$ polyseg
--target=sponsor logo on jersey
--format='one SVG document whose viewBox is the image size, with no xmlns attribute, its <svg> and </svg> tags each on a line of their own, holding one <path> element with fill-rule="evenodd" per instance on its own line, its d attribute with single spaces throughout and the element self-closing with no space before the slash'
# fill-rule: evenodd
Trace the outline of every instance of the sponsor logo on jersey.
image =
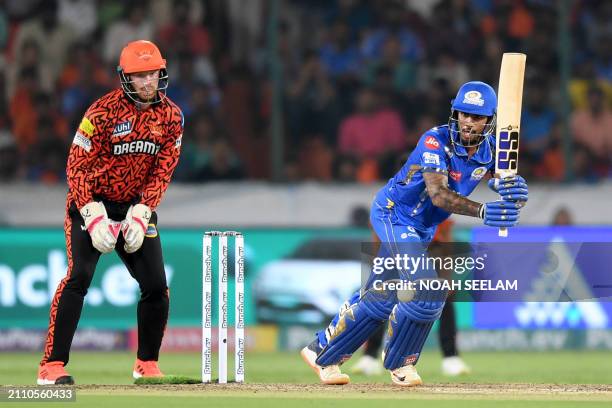
<svg viewBox="0 0 612 408">
<path fill-rule="evenodd" d="M 474 169 L 470 177 L 471 180 L 481 180 L 484 176 L 486 174 L 487 168 L 485 167 L 479 167 L 475 169 Z"/>
<path fill-rule="evenodd" d="M 83 135 L 79 130 L 75 134 L 73 141 L 73 144 L 79 146 L 84 149 L 88 152 L 91 150 L 92 144 L 91 140 Z"/>
<path fill-rule="evenodd" d="M 482 95 L 480 92 L 473 90 L 475 91 L 470 91 L 465 94 L 464 97 L 463 103 L 475 105 L 479 106 L 483 106 L 484 104 L 484 100 L 482 99 Z"/>
<path fill-rule="evenodd" d="M 440 145 L 440 144 L 436 139 L 436 138 L 432 136 L 428 136 L 425 141 L 425 146 L 430 149 L 434 150 L 439 149 Z"/>
<path fill-rule="evenodd" d="M 152 134 L 159 136 L 163 135 L 163 128 L 159 123 L 154 125 L 149 125 L 149 129 Z"/>
<path fill-rule="evenodd" d="M 132 125 L 130 121 L 127 121 L 116 124 L 116 125 L 112 134 L 112 137 L 118 137 L 126 135 L 132 132 Z"/>
<path fill-rule="evenodd" d="M 83 136 L 87 137 L 91 137 L 95 131 L 95 127 L 92 123 L 87 117 L 83 117 L 78 129 Z"/>
<path fill-rule="evenodd" d="M 155 155 L 160 151 L 160 146 L 152 142 L 143 140 L 134 140 L 136 141 L 127 142 L 113 143 L 112 146 L 113 155 L 136 154 L 144 154 Z"/>
<path fill-rule="evenodd" d="M 175 147 L 176 149 L 180 149 L 180 148 L 182 144 L 182 140 L 183 134 L 182 134 L 176 139 L 175 143 Z"/>
<path fill-rule="evenodd" d="M 440 165 L 440 156 L 437 154 L 428 152 L 424 152 L 422 157 L 425 164 L 431 164 Z"/>
<path fill-rule="evenodd" d="M 462 177 L 462 173 L 458 171 L 453 171 L 452 169 L 449 173 L 450 178 L 458 182 L 461 178 Z"/>
</svg>

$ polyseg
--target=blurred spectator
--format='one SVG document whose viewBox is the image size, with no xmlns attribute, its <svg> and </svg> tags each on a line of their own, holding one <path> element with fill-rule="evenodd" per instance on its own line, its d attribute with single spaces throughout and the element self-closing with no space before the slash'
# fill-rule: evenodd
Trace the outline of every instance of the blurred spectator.
<svg viewBox="0 0 612 408">
<path fill-rule="evenodd" d="M 211 152 L 210 152 L 213 139 L 218 136 L 213 119 L 205 115 L 201 115 L 186 123 L 186 127 L 182 145 L 181 157 L 174 176 L 177 180 L 184 181 L 195 181 L 197 174 L 202 172 L 208 164 L 210 160 Z"/>
<path fill-rule="evenodd" d="M 609 159 L 612 154 L 612 134 L 610 130 L 612 127 L 612 113 L 609 108 L 604 102 L 604 96 L 602 90 L 597 85 L 593 84 L 588 92 L 588 108 L 575 110 L 571 116 L 571 126 L 574 140 L 587 148 L 589 153 L 599 166 L 607 165 Z"/>
<path fill-rule="evenodd" d="M 58 11 L 59 21 L 67 26 L 82 40 L 92 35 L 97 26 L 98 21 L 96 3 L 90 0 L 59 0 L 59 9 Z"/>
<path fill-rule="evenodd" d="M 36 47 L 36 60 L 40 67 L 41 85 L 47 91 L 51 91 L 59 75 L 71 44 L 76 38 L 70 27 L 59 22 L 57 16 L 57 2 L 52 0 L 42 2 L 37 17 L 26 21 L 21 25 L 16 35 L 14 47 L 16 54 L 15 58 L 18 62 L 24 59 L 30 59 L 34 57 L 25 56 L 21 53 L 32 53 L 32 47 Z M 28 47 L 24 46 L 28 42 Z"/>
<path fill-rule="evenodd" d="M 17 57 L 13 64 L 9 65 L 7 73 L 7 95 L 10 99 L 14 94 L 19 82 L 19 76 L 24 71 L 31 71 L 35 72 L 37 86 L 51 93 L 55 85 L 54 80 L 54 76 L 50 68 L 41 60 L 42 56 L 41 47 L 39 43 L 32 38 L 24 40 L 21 44 Z"/>
<path fill-rule="evenodd" d="M 244 173 L 240 162 L 236 154 L 232 149 L 227 140 L 223 138 L 219 138 L 212 142 L 210 154 L 211 154 L 210 160 L 201 170 L 196 173 L 194 181 L 199 181 L 203 182 L 210 181 L 220 181 L 239 180 L 244 178 Z"/>
<path fill-rule="evenodd" d="M 35 97 L 39 92 L 40 88 L 37 81 L 37 69 L 34 67 L 24 68 L 20 73 L 17 86 L 10 103 L 10 115 L 13 123 L 12 132 L 14 136 L 18 150 L 23 153 L 35 141 L 37 130 L 33 124 L 36 122 L 37 113 L 35 109 Z"/>
<path fill-rule="evenodd" d="M 298 154 L 298 164 L 301 177 L 308 180 L 328 181 L 332 180 L 333 151 L 327 146 L 323 137 L 318 135 L 312 135 L 307 137 L 301 145 Z"/>
<path fill-rule="evenodd" d="M 606 35 L 602 35 L 598 40 L 595 49 L 595 70 L 597 78 L 605 80 L 609 82 L 612 81 L 612 28 Z M 609 20 L 608 24 L 610 24 Z"/>
<path fill-rule="evenodd" d="M 360 159 L 365 158 L 377 158 L 387 152 L 397 152 L 406 145 L 405 131 L 401 116 L 395 111 L 388 108 L 381 108 L 380 99 L 376 91 L 371 88 L 363 88 L 358 94 L 356 99 L 355 112 L 341 122 L 339 140 L 339 151 L 343 154 L 351 154 Z"/>
<path fill-rule="evenodd" d="M 366 83 L 373 84 L 377 76 L 384 70 L 390 73 L 394 90 L 399 91 L 413 90 L 416 86 L 416 63 L 403 59 L 401 53 L 401 43 L 397 36 L 392 35 L 387 38 L 383 45 L 382 54 L 380 59 L 376 59 L 368 66 L 366 74 Z"/>
<path fill-rule="evenodd" d="M 469 73 L 466 65 L 457 58 L 451 49 L 445 48 L 433 56 L 433 60 L 430 68 L 426 69 L 426 75 L 421 76 L 425 85 L 438 81 L 444 81 L 451 89 L 458 89 L 466 82 L 470 81 Z"/>
<path fill-rule="evenodd" d="M 194 24 L 190 21 L 191 13 L 191 4 L 189 0 L 174 0 L 172 7 L 172 22 L 160 29 L 158 35 L 160 48 L 166 50 L 169 56 L 175 55 L 181 53 L 189 53 L 195 57 L 208 56 L 212 47 L 210 38 L 208 32 L 203 26 Z"/>
<path fill-rule="evenodd" d="M 423 49 L 421 41 L 417 35 L 410 30 L 408 26 L 403 24 L 403 19 L 405 12 L 399 4 L 395 3 L 389 3 L 385 8 L 383 18 L 376 29 L 368 33 L 366 33 L 361 46 L 361 54 L 363 58 L 374 60 L 382 57 L 385 44 L 390 37 L 395 37 L 399 43 L 400 53 L 402 60 L 411 61 L 419 61 L 423 56 Z"/>
<path fill-rule="evenodd" d="M 547 99 L 546 86 L 540 82 L 534 83 L 527 84 L 525 91 L 526 101 L 521 117 L 521 146 L 533 161 L 539 161 L 542 157 L 549 145 L 551 134 L 557 120 L 555 112 L 550 107 L 550 101 Z"/>
<path fill-rule="evenodd" d="M 75 43 L 71 50 L 70 56 L 61 74 L 59 81 L 59 90 L 63 91 L 61 97 L 61 107 L 62 111 L 67 117 L 71 121 L 72 127 L 76 127 L 75 120 L 80 120 L 82 115 L 93 100 L 110 88 L 113 82 L 98 55 L 91 52 L 90 48 L 84 43 Z"/>
<path fill-rule="evenodd" d="M 552 220 L 551 225 L 562 226 L 572 225 L 574 224 L 572 215 L 567 207 L 561 207 L 556 210 Z"/>
<path fill-rule="evenodd" d="M 103 52 L 104 60 L 112 66 L 117 66 L 121 51 L 126 44 L 137 39 L 153 39 L 154 28 L 152 23 L 148 18 L 148 2 L 144 1 L 139 1 L 131 0 L 125 2 L 124 14 L 125 18 L 111 24 L 106 32 L 104 39 Z"/>
<path fill-rule="evenodd" d="M 66 176 L 66 163 L 68 150 L 67 143 L 61 143 L 60 140 L 64 136 L 57 133 L 56 124 L 48 118 L 44 118 L 38 121 L 37 127 L 40 133 L 39 139 L 35 145 L 32 145 L 26 157 L 29 164 L 26 179 L 30 181 L 42 182 L 46 184 L 54 184 L 65 180 Z"/>
<path fill-rule="evenodd" d="M 335 144 L 335 135 L 340 116 L 336 102 L 336 91 L 325 70 L 318 55 L 313 52 L 306 52 L 305 60 L 296 78 L 291 78 L 287 90 L 287 101 L 288 125 L 294 144 L 298 145 L 302 137 L 307 134 L 324 134 L 328 143 Z"/>
<path fill-rule="evenodd" d="M 356 77 L 359 73 L 361 66 L 361 60 L 358 47 L 351 39 L 349 26 L 343 20 L 338 20 L 330 27 L 328 40 L 322 46 L 320 50 L 320 55 L 321 61 L 326 70 L 332 78 L 343 77 Z"/>
</svg>

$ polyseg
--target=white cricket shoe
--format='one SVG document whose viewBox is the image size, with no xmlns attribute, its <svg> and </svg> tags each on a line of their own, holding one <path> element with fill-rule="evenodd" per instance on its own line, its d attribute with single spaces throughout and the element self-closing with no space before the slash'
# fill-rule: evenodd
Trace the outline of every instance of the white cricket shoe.
<svg viewBox="0 0 612 408">
<path fill-rule="evenodd" d="M 332 385 L 342 385 L 350 383 L 350 377 L 346 374 L 342 373 L 339 365 L 321 366 L 316 364 L 317 352 L 307 346 L 302 349 L 300 353 L 303 359 L 316 373 L 323 384 Z"/>
<path fill-rule="evenodd" d="M 391 378 L 393 383 L 400 386 L 408 386 L 406 387 L 422 385 L 423 382 L 416 369 L 414 365 L 405 365 L 405 366 L 398 368 L 394 370 L 390 370 Z"/>
<path fill-rule="evenodd" d="M 441 366 L 442 373 L 446 376 L 455 377 L 457 376 L 469 374 L 471 371 L 470 367 L 458 356 L 452 356 L 443 358 Z"/>
<path fill-rule="evenodd" d="M 362 374 L 368 376 L 373 376 L 378 375 L 383 373 L 383 367 L 379 360 L 369 355 L 365 354 L 358 361 L 352 368 L 351 371 L 356 374 Z"/>
</svg>

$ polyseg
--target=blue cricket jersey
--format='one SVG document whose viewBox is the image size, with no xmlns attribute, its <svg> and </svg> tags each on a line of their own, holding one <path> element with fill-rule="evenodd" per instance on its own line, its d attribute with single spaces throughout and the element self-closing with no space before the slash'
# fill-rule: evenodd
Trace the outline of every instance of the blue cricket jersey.
<svg viewBox="0 0 612 408">
<path fill-rule="evenodd" d="M 430 129 L 422 135 L 417 145 L 401 169 L 377 195 L 377 202 L 386 204 L 386 208 L 393 210 L 399 224 L 411 226 L 423 232 L 429 232 L 433 234 L 437 225 L 450 216 L 448 212 L 438 207 L 434 206 L 426 190 L 426 186 L 423 176 L 423 172 L 437 172 L 448 175 L 448 187 L 463 196 L 468 196 L 475 188 L 480 181 L 494 166 L 494 158 L 495 138 L 491 136 L 481 143 L 473 156 L 469 160 L 467 151 L 462 145 L 453 145 L 447 124 Z"/>
</svg>

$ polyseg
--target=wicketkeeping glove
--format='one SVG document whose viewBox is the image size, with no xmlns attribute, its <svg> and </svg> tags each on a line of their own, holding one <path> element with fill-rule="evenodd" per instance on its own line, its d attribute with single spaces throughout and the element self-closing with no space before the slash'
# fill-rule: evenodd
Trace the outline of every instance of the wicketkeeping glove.
<svg viewBox="0 0 612 408">
<path fill-rule="evenodd" d="M 80 208 L 80 213 L 83 218 L 85 225 L 85 229 L 89 232 L 94 248 L 95 248 L 102 253 L 109 253 L 114 249 L 120 229 L 108 218 L 106 210 L 102 202 L 91 202 Z"/>
<path fill-rule="evenodd" d="M 506 201 L 521 202 L 526 202 L 528 199 L 528 187 L 524 178 L 518 175 L 513 176 L 502 179 L 491 178 L 488 182 L 489 188 L 500 195 L 502 200 Z"/>
<path fill-rule="evenodd" d="M 487 203 L 481 205 L 479 216 L 484 220 L 484 224 L 493 227 L 512 227 L 517 225 L 519 218 L 521 203 L 500 200 Z"/>
<path fill-rule="evenodd" d="M 147 228 L 152 214 L 151 209 L 147 206 L 143 204 L 136 204 L 128 209 L 125 220 L 124 219 L 122 229 L 125 242 L 124 248 L 127 253 L 132 253 L 138 250 L 142 246 Z"/>
</svg>

